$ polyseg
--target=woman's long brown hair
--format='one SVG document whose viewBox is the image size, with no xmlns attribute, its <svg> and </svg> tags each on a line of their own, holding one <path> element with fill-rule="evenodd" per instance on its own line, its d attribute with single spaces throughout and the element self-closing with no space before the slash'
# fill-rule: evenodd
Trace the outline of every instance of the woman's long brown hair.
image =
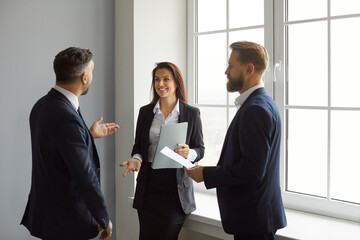
<svg viewBox="0 0 360 240">
<path fill-rule="evenodd" d="M 176 86 L 176 96 L 181 102 L 186 103 L 187 103 L 187 97 L 183 78 L 182 74 L 179 68 L 174 64 L 170 62 L 159 62 L 161 63 L 157 63 L 155 68 L 153 69 L 152 74 L 152 80 L 153 98 L 151 102 L 152 104 L 156 104 L 156 103 L 160 97 L 157 93 L 155 89 L 155 75 L 157 70 L 160 69 L 168 69 L 172 74 L 174 78 Z"/>
</svg>

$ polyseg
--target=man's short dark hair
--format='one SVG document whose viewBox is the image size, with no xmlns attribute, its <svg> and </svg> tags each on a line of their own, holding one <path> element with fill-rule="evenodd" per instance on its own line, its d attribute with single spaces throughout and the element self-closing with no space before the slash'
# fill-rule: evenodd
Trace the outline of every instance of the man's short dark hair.
<svg viewBox="0 0 360 240">
<path fill-rule="evenodd" d="M 63 84 L 70 84 L 76 81 L 80 76 L 83 73 L 84 69 L 92 59 L 93 55 L 89 49 L 83 49 L 75 47 L 70 47 L 58 53 L 55 57 L 53 64 L 54 71 L 56 76 L 56 82 Z"/>
</svg>

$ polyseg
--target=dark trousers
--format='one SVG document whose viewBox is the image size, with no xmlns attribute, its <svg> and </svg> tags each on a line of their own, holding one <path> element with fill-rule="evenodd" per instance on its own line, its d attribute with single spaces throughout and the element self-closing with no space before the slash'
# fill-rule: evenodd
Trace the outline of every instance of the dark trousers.
<svg viewBox="0 0 360 240">
<path fill-rule="evenodd" d="M 275 238 L 275 232 L 271 232 L 269 233 L 262 234 L 250 235 L 242 235 L 234 236 L 234 240 L 274 240 Z"/>
<path fill-rule="evenodd" d="M 180 231 L 186 216 L 182 208 L 178 193 L 176 177 L 176 169 L 160 169 L 154 170 L 149 166 L 145 197 L 143 208 L 138 211 L 138 215 L 140 227 L 140 231 L 139 240 L 177 240 Z"/>
<path fill-rule="evenodd" d="M 164 223 L 157 221 L 156 220 L 156 216 L 153 215 L 152 217 L 146 214 L 142 214 L 138 212 L 138 213 L 140 228 L 139 240 L 177 240 L 178 238 L 179 233 L 182 227 L 183 223 Z"/>
</svg>

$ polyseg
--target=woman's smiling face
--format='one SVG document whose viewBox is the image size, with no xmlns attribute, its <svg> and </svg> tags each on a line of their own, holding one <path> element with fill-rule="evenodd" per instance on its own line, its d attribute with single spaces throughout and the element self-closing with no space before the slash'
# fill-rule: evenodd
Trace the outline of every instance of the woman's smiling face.
<svg viewBox="0 0 360 240">
<path fill-rule="evenodd" d="M 165 68 L 161 68 L 163 69 L 158 69 L 155 74 L 155 89 L 160 98 L 174 97 L 175 96 L 176 98 L 176 88 L 177 88 L 172 72 Z"/>
</svg>

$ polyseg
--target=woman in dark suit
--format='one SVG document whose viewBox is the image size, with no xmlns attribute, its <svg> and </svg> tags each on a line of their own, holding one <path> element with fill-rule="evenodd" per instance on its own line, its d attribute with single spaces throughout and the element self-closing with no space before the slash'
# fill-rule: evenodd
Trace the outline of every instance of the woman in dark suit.
<svg viewBox="0 0 360 240">
<path fill-rule="evenodd" d="M 123 176 L 139 170 L 133 207 L 137 209 L 140 226 L 140 240 L 153 239 L 176 240 L 186 216 L 195 210 L 195 205 L 192 180 L 186 174 L 184 168 L 170 169 L 152 169 L 151 164 L 153 162 L 160 133 L 160 129 L 162 125 L 184 122 L 188 122 L 188 126 L 186 142 L 178 144 L 179 148 L 174 151 L 180 154 L 189 161 L 194 162 L 199 161 L 204 156 L 204 148 L 201 119 L 199 109 L 188 105 L 183 78 L 180 70 L 175 64 L 168 62 L 160 62 L 152 72 L 152 79 L 153 99 L 150 104 L 144 106 L 140 109 L 137 122 L 135 141 L 132 152 L 132 158 L 122 163 L 120 166 L 128 165 Z"/>
</svg>

